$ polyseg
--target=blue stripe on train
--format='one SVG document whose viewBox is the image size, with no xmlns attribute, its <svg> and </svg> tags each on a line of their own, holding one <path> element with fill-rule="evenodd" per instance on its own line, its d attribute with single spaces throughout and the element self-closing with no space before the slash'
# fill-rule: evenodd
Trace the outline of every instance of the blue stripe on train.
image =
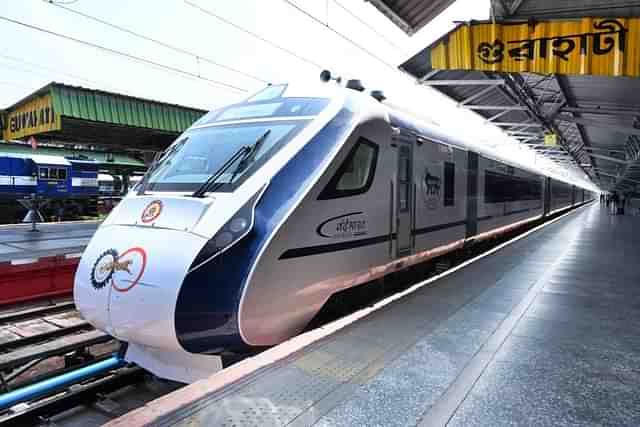
<svg viewBox="0 0 640 427">
<path fill-rule="evenodd" d="M 305 191 L 324 160 L 340 141 L 344 139 L 355 116 L 352 105 L 345 105 L 339 113 L 291 159 L 283 169 L 274 176 L 255 209 L 255 224 L 253 230 L 240 242 L 220 256 L 187 275 L 181 287 L 176 305 L 175 322 L 178 340 L 185 350 L 193 353 L 214 352 L 220 348 L 240 350 L 247 347 L 240 337 L 238 322 L 239 303 L 248 274 L 258 255 L 270 236 L 298 197 Z"/>
</svg>

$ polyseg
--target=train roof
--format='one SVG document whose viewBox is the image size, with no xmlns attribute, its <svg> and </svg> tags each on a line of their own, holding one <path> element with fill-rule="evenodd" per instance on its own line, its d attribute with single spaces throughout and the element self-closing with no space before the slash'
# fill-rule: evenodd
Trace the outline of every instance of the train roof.
<svg viewBox="0 0 640 427">
<path fill-rule="evenodd" d="M 29 154 L 13 153 L 1 154 L 0 157 L 11 158 L 18 158 L 22 159 L 31 160 L 37 164 L 48 165 L 52 165 L 71 166 L 71 163 L 63 157 L 46 155 Z"/>
</svg>

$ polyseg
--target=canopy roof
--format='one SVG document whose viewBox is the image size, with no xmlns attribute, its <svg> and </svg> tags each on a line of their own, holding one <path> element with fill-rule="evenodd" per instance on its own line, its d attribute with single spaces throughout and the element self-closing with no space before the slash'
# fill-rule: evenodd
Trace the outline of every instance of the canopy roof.
<svg viewBox="0 0 640 427">
<path fill-rule="evenodd" d="M 203 115 L 206 111 L 192 108 L 98 90 L 91 89 L 52 82 L 6 109 L 1 123 L 4 133 L 4 140 L 25 139 L 31 136 L 48 139 L 143 150 L 155 150 L 164 148 L 182 132 Z"/>
<path fill-rule="evenodd" d="M 404 31 L 408 34 L 412 35 L 423 27 L 436 17 L 456 0 L 365 0 L 372 4 L 382 13 Z"/>
<path fill-rule="evenodd" d="M 461 107 L 471 109 L 543 155 L 568 168 L 582 168 L 603 190 L 640 191 L 640 97 L 640 54 L 638 48 L 640 37 L 640 18 L 603 18 L 579 17 L 547 20 L 498 19 L 492 22 L 471 22 L 460 24 L 452 31 L 402 64 L 400 68 L 415 77 L 419 83 L 431 86 L 457 101 Z M 584 2 L 570 1 L 529 1 L 513 1 L 523 19 L 525 10 L 542 11 L 546 6 L 555 5 L 567 17 L 567 8 L 580 3 L 585 10 Z M 629 16 L 635 7 L 614 9 L 622 16 Z"/>
</svg>

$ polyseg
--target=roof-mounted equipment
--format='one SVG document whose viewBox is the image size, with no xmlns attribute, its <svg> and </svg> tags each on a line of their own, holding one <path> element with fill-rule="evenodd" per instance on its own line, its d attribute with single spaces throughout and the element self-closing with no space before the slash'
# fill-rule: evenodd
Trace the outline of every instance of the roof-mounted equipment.
<svg viewBox="0 0 640 427">
<path fill-rule="evenodd" d="M 386 99 L 387 99 L 382 90 L 374 90 L 370 92 L 370 95 L 375 99 L 380 102 L 382 102 Z"/>
</svg>

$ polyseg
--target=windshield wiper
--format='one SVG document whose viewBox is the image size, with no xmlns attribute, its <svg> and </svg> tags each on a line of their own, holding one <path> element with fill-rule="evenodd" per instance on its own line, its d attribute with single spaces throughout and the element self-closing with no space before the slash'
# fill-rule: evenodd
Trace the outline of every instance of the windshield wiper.
<svg viewBox="0 0 640 427">
<path fill-rule="evenodd" d="M 192 197 L 203 197 L 208 190 L 226 170 L 234 164 L 237 159 L 246 155 L 251 151 L 251 146 L 243 146 L 238 150 L 217 170 L 192 194 Z"/>
<path fill-rule="evenodd" d="M 232 183 L 238 173 L 245 169 L 250 163 L 254 161 L 256 153 L 272 131 L 269 129 L 250 146 L 243 146 L 226 162 L 199 187 L 192 195 L 194 197 L 203 197 L 207 191 L 214 192 L 222 186 L 225 182 L 217 182 L 217 179 L 224 173 L 239 159 L 238 165 L 234 170 L 230 179 L 227 183 Z"/>
<path fill-rule="evenodd" d="M 147 171 L 138 185 L 137 195 L 144 195 L 145 193 L 146 186 L 150 177 L 156 170 L 161 163 L 171 155 L 176 153 L 186 142 L 189 138 L 184 138 L 184 139 L 173 145 L 169 147 L 164 151 L 159 153 L 155 157 Z"/>
<path fill-rule="evenodd" d="M 263 143 L 267 138 L 271 132 L 269 128 L 261 137 L 256 140 L 256 141 L 251 147 L 250 151 L 239 161 L 238 165 L 233 172 L 230 181 L 229 179 L 230 184 L 235 178 L 237 174 L 245 170 L 255 159 L 257 153 Z"/>
<path fill-rule="evenodd" d="M 159 158 L 162 156 L 160 155 L 153 160 L 146 173 L 141 180 L 138 185 L 138 189 L 136 195 L 137 193 L 138 196 L 146 194 L 145 193 L 146 186 L 151 175 L 155 170 L 159 164 Z"/>
</svg>

